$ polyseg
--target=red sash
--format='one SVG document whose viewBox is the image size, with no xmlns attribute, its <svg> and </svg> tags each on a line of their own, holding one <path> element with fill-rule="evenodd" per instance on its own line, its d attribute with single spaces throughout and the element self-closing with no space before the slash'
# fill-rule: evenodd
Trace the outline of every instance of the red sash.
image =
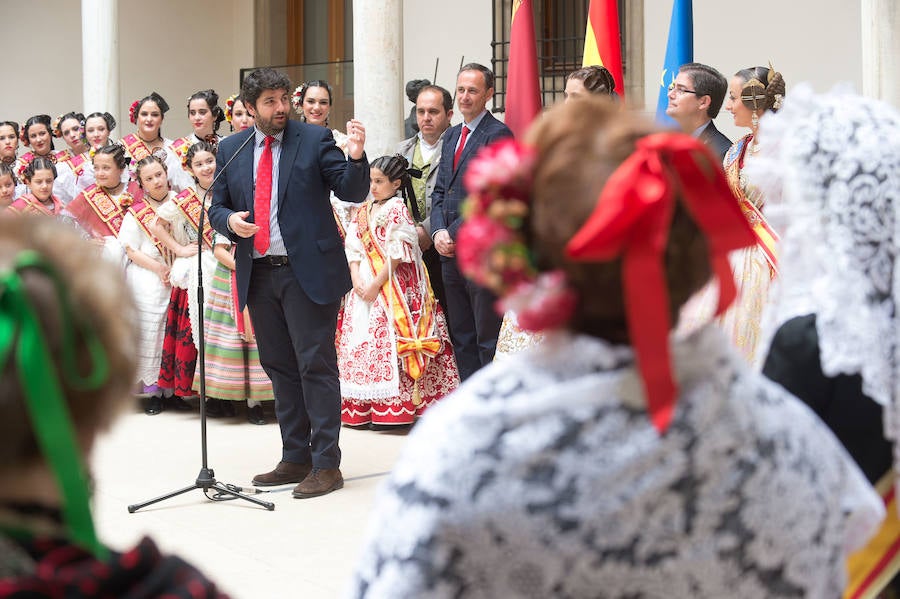
<svg viewBox="0 0 900 599">
<path fill-rule="evenodd" d="M 759 209 L 753 204 L 747 196 L 747 192 L 742 190 L 738 192 L 740 185 L 739 181 L 740 173 L 743 168 L 746 153 L 752 142 L 753 136 L 749 135 L 739 142 L 737 149 L 738 155 L 734 157 L 734 151 L 729 152 L 728 156 L 730 160 L 726 169 L 729 176 L 729 182 L 739 201 L 739 205 L 743 213 L 757 238 L 757 244 L 763 252 L 769 264 L 773 278 L 777 273 L 777 245 L 779 238 Z"/>
<path fill-rule="evenodd" d="M 198 227 L 202 206 L 202 201 L 193 188 L 188 188 L 179 193 L 176 197 L 175 202 L 181 212 L 196 229 Z M 208 248 L 212 249 L 213 245 L 213 240 L 215 232 L 210 225 L 208 218 L 204 218 L 203 238 Z"/>
<path fill-rule="evenodd" d="M 56 197 L 51 195 L 53 208 L 49 209 L 41 202 L 34 197 L 32 193 L 26 193 L 15 200 L 8 208 L 12 213 L 21 214 L 38 214 L 48 216 L 57 216 L 63 208 L 62 204 Z"/>
<path fill-rule="evenodd" d="M 71 155 L 71 152 L 68 157 L 62 159 L 58 154 L 58 163 L 63 162 L 68 164 L 77 178 L 83 174 L 87 161 L 84 154 L 80 155 Z"/>
<path fill-rule="evenodd" d="M 139 138 L 134 134 L 128 134 L 122 140 L 123 144 L 134 162 L 137 162 L 151 155 L 152 153 L 149 147 Z"/>
<path fill-rule="evenodd" d="M 441 348 L 441 339 L 432 333 L 435 331 L 435 318 L 432 294 L 428 294 L 424 302 L 419 320 L 415 323 L 407 302 L 405 294 L 398 284 L 396 278 L 391 276 L 379 292 L 391 315 L 397 336 L 397 346 L 398 354 L 404 369 L 415 382 L 423 375 L 429 360 L 437 355 Z M 369 212 L 373 204 L 368 203 L 357 211 L 358 235 L 373 271 L 377 275 L 388 261 L 369 227 Z"/>
<path fill-rule="evenodd" d="M 163 257 L 167 255 L 165 245 L 157 239 L 150 228 L 157 216 L 156 210 L 149 203 L 142 200 L 135 200 L 128 210 L 135 218 L 142 230 L 156 247 Z"/>
<path fill-rule="evenodd" d="M 118 237 L 124 217 L 125 212 L 123 205 L 127 206 L 132 200 L 131 196 L 126 192 L 119 201 L 114 200 L 102 187 L 93 183 L 74 199 L 67 208 L 83 227 L 90 231 L 92 235 L 96 237 L 113 236 Z"/>
<path fill-rule="evenodd" d="M 184 165 L 184 160 L 191 145 L 191 137 L 183 137 L 175 140 L 172 144 L 172 148 L 177 154 L 181 160 Z"/>
</svg>

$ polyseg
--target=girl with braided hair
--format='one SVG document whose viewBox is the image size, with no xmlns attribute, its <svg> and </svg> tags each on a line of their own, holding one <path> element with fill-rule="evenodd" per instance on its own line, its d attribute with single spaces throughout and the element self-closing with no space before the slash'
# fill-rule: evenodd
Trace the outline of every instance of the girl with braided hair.
<svg viewBox="0 0 900 599">
<path fill-rule="evenodd" d="M 415 224 L 405 204 L 416 205 L 406 159 L 397 154 L 378 158 L 371 163 L 370 197 L 355 214 L 347 229 L 345 245 L 353 286 L 345 301 L 338 334 L 338 360 L 342 400 L 342 423 L 349 425 L 409 425 L 432 404 L 458 386 L 459 376 L 443 312 L 436 301 L 422 261 Z"/>
</svg>

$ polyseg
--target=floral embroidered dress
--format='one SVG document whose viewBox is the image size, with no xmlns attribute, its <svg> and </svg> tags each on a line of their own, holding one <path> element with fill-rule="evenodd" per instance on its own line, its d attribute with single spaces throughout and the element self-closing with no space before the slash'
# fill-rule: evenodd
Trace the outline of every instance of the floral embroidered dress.
<svg viewBox="0 0 900 599">
<path fill-rule="evenodd" d="M 338 339 L 338 359 L 342 400 L 342 422 L 346 424 L 409 424 L 432 404 L 458 386 L 459 376 L 442 309 L 435 300 L 422 263 L 415 226 L 401 197 L 393 197 L 382 203 L 368 202 L 358 210 L 350 224 L 345 241 L 348 262 L 359 262 L 359 272 L 364 284 L 371 283 L 384 264 L 395 258 L 402 261 L 374 301 L 369 304 L 352 290 L 345 298 Z"/>
<path fill-rule="evenodd" d="M 417 423 L 372 512 L 379 514 L 369 531 L 349 596 L 397 598 L 597 597 L 620 598 L 721 597 L 756 599 L 764 597 L 839 598 L 845 582 L 844 555 L 867 540 L 884 514 L 882 503 L 830 431 L 800 402 L 747 368 L 727 347 L 721 333 L 709 325 L 691 337 L 673 343 L 673 364 L 681 388 L 671 428 L 660 436 L 645 412 L 641 382 L 631 349 L 582 335 L 548 334 L 540 345 L 482 369 Z"/>
</svg>

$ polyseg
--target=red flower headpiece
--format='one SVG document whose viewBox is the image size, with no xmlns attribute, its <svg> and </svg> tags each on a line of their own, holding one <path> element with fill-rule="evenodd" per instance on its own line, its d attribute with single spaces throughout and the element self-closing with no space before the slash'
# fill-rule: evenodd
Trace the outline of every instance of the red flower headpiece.
<svg viewBox="0 0 900 599">
<path fill-rule="evenodd" d="M 132 124 L 137 124 L 138 111 L 140 104 L 140 100 L 135 100 L 131 105 L 129 109 L 129 119 Z"/>
<path fill-rule="evenodd" d="M 566 246 L 569 258 L 584 261 L 607 261 L 622 257 L 624 295 L 629 333 L 645 388 L 650 419 L 660 432 L 666 431 L 673 417 L 677 388 L 672 377 L 668 338 L 671 328 L 668 290 L 666 286 L 664 259 L 676 198 L 681 198 L 685 207 L 706 238 L 712 271 L 719 284 L 718 316 L 734 300 L 736 293 L 732 272 L 727 257 L 728 252 L 754 244 L 756 238 L 733 196 L 718 163 L 704 144 L 690 136 L 678 133 L 658 133 L 638 140 L 634 153 L 619 166 L 606 183 L 593 214 Z"/>
<path fill-rule="evenodd" d="M 511 139 L 505 139 L 480 150 L 467 171 L 464 182 L 469 194 L 464 210 L 466 220 L 458 232 L 457 257 L 462 272 L 476 283 L 488 288 L 500 297 L 498 311 L 514 310 L 521 328 L 530 331 L 538 331 L 562 326 L 570 317 L 576 302 L 575 294 L 565 285 L 565 276 L 560 272 L 538 274 L 527 244 L 526 230 L 531 209 L 532 174 L 536 156 L 534 150 Z"/>
</svg>

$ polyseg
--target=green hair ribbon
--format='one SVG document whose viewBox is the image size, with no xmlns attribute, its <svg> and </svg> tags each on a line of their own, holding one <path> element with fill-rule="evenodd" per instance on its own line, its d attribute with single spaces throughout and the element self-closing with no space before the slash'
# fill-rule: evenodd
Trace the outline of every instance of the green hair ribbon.
<svg viewBox="0 0 900 599">
<path fill-rule="evenodd" d="M 107 559 L 108 551 L 97 539 L 90 510 L 87 476 L 56 367 L 47 346 L 41 325 L 21 277 L 22 271 L 30 269 L 38 270 L 50 278 L 54 284 L 61 309 L 61 324 L 63 332 L 61 371 L 68 386 L 79 391 L 96 390 L 107 381 L 110 369 L 106 353 L 95 331 L 73 312 L 66 288 L 53 267 L 35 251 L 25 250 L 18 255 L 12 269 L 0 273 L 0 370 L 5 370 L 9 359 L 13 358 L 24 394 L 34 433 L 40 448 L 56 478 L 63 500 L 62 512 L 66 527 L 72 541 L 93 553 L 99 559 Z M 85 376 L 78 372 L 76 349 L 76 326 L 87 347 L 91 370 Z"/>
</svg>

